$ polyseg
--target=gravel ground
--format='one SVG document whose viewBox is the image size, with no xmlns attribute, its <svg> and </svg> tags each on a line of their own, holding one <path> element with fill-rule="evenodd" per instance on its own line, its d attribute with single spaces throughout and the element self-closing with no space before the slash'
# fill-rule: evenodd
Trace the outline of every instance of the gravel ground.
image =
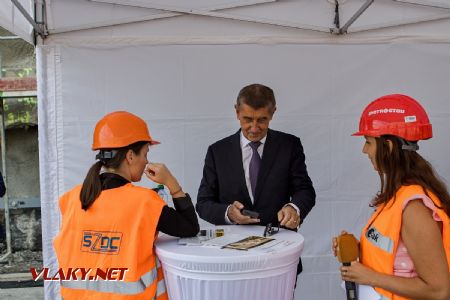
<svg viewBox="0 0 450 300">
<path fill-rule="evenodd" d="M 30 288 L 16 288 L 0 289 L 0 299 L 5 300 L 14 300 L 18 299 L 23 300 L 35 300 L 44 299 L 44 288 L 42 287 L 34 287 Z"/>
<path fill-rule="evenodd" d="M 14 252 L 10 257 L 11 263 L 6 262 L 0 263 L 0 274 L 17 273 L 30 272 L 30 267 L 38 268 L 42 268 L 43 264 L 42 255 L 42 251 L 37 251 L 23 250 L 25 251 Z M 1 253 L 0 257 L 4 255 L 6 253 Z"/>
<path fill-rule="evenodd" d="M 32 281 L 30 269 L 32 267 L 41 269 L 43 264 L 41 251 L 33 251 L 25 250 L 13 253 L 9 258 L 9 261 L 6 261 L 0 264 L 0 300 L 13 300 L 17 299 L 24 300 L 35 300 L 44 299 L 44 288 L 42 287 L 43 281 L 37 282 Z M 2 257 L 5 253 L 5 249 L 0 244 L 0 249 L 3 248 L 0 257 Z"/>
</svg>

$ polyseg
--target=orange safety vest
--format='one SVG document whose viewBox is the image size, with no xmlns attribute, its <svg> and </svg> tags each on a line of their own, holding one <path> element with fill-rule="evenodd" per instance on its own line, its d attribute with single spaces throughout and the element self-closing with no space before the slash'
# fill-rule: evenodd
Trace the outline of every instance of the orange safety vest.
<svg viewBox="0 0 450 300">
<path fill-rule="evenodd" d="M 62 216 L 61 230 L 53 242 L 60 268 L 67 270 L 71 268 L 89 268 L 95 271 L 99 268 L 104 271 L 110 268 L 128 268 L 122 281 L 102 280 L 79 280 L 80 276 L 75 279 L 61 281 L 61 295 L 66 300 L 74 299 L 78 300 L 87 299 L 117 300 L 130 299 L 151 299 L 164 300 L 168 299 L 162 271 L 154 250 L 154 242 L 158 234 L 156 229 L 163 207 L 167 204 L 152 190 L 135 186 L 130 183 L 118 188 L 103 190 L 100 195 L 86 211 L 81 208 L 80 195 L 81 186 L 77 186 L 60 198 L 60 208 Z M 96 273 L 89 273 L 91 277 Z"/>
<path fill-rule="evenodd" d="M 395 197 L 390 200 L 387 204 L 380 205 L 376 210 L 363 230 L 360 240 L 360 262 L 378 272 L 393 275 L 394 261 L 401 233 L 402 218 L 403 212 L 403 203 L 410 199 L 421 198 L 426 195 L 423 188 L 418 185 L 412 185 L 408 186 L 403 186 L 396 192 Z M 437 208 L 436 212 L 443 221 L 443 230 L 442 234 L 445 251 L 450 271 L 450 219 L 443 210 L 437 207 L 441 207 L 441 203 L 437 197 L 429 191 L 429 196 Z M 375 287 L 375 290 L 381 295 L 381 299 L 401 300 L 406 298 L 396 295 L 388 291 Z"/>
</svg>

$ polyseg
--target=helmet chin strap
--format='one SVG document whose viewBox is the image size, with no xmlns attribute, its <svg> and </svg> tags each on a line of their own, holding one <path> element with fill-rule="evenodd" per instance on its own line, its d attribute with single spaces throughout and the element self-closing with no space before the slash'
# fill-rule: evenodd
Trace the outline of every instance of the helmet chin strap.
<svg viewBox="0 0 450 300">
<path fill-rule="evenodd" d="M 402 150 L 411 151 L 415 151 L 419 150 L 419 146 L 417 141 L 408 141 L 401 138 L 399 138 L 399 139 L 402 144 Z"/>
</svg>

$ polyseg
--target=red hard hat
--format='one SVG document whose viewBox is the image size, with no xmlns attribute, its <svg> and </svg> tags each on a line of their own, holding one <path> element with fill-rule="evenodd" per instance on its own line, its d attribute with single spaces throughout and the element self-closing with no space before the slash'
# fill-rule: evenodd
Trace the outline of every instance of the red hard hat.
<svg viewBox="0 0 450 300">
<path fill-rule="evenodd" d="M 153 140 L 150 135 L 145 121 L 133 114 L 123 111 L 117 111 L 108 114 L 101 119 L 96 125 L 93 136 L 92 150 L 106 149 L 111 149 L 124 147 L 140 141 L 145 141 L 151 144 L 159 144 L 160 142 Z"/>
<path fill-rule="evenodd" d="M 400 94 L 393 94 L 384 96 L 373 101 L 366 107 L 361 116 L 359 126 L 359 131 L 351 135 L 354 136 L 365 136 L 378 137 L 384 135 L 392 135 L 400 137 L 408 141 L 426 140 L 432 137 L 432 126 L 426 113 L 422 106 L 415 100 L 408 96 Z"/>
</svg>

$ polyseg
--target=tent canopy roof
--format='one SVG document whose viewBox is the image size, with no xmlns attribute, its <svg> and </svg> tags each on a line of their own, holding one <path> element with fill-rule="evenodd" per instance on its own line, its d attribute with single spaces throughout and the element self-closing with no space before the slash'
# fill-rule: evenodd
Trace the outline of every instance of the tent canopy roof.
<svg viewBox="0 0 450 300">
<path fill-rule="evenodd" d="M 447 36 L 450 22 L 450 0 L 382 0 L 378 1 L 368 0 L 302 0 L 288 1 L 266 0 L 79 0 L 54 0 L 50 1 L 38 0 L 13 0 L 4 4 L 0 9 L 0 25 L 29 42 L 33 42 L 33 27 L 27 20 L 14 2 L 19 3 L 36 21 L 37 25 L 45 22 L 45 33 L 52 37 L 109 36 L 107 37 L 128 36 L 138 37 L 147 36 L 191 36 L 288 35 L 320 36 L 343 33 L 392 36 L 404 35 L 413 36 Z M 33 11 L 37 7 L 37 14 Z"/>
</svg>

